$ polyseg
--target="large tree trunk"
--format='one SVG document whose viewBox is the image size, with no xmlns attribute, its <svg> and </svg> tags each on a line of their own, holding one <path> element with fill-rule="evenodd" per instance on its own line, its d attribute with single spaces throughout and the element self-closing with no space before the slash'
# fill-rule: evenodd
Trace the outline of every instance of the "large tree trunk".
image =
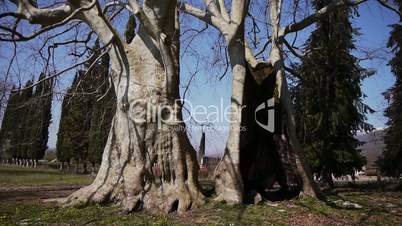
<svg viewBox="0 0 402 226">
<path fill-rule="evenodd" d="M 156 11 L 161 14 L 163 31 L 167 36 L 168 50 L 173 60 L 174 71 L 168 82 L 166 79 L 168 74 L 164 69 L 165 59 L 160 56 L 160 43 L 151 38 L 144 27 L 140 26 L 138 33 L 130 44 L 124 46 L 130 66 L 131 77 L 128 79 L 115 73 L 113 78 L 118 104 L 104 152 L 101 165 L 96 178 L 92 184 L 77 191 L 68 198 L 66 204 L 75 205 L 90 203 L 113 202 L 121 204 L 125 213 L 141 208 L 153 211 L 159 210 L 167 212 L 176 210 L 183 211 L 204 201 L 198 181 L 198 164 L 196 160 L 196 154 L 187 137 L 185 125 L 181 120 L 181 103 L 175 101 L 179 96 L 179 37 L 178 16 L 174 0 L 167 13 Z M 129 80 L 128 99 L 129 107 L 127 111 L 122 107 L 127 84 Z M 161 177 L 153 170 L 158 166 L 161 170 Z"/>
<path fill-rule="evenodd" d="M 283 34 L 282 35 L 283 30 L 280 26 L 282 2 L 277 0 L 272 0 L 270 8 L 270 17 L 273 25 L 272 34 L 272 44 L 270 56 L 270 60 L 274 70 L 276 78 L 276 87 L 278 95 L 277 99 L 278 99 L 280 106 L 283 110 L 282 115 L 281 115 L 285 129 L 280 132 L 280 138 L 284 142 L 286 142 L 288 147 L 295 157 L 295 162 L 298 174 L 300 175 L 302 186 L 302 195 L 313 197 L 316 197 L 320 195 L 319 189 L 313 179 L 313 176 L 309 165 L 306 159 L 301 145 L 297 138 L 293 108 L 290 97 L 285 73 L 282 42 Z"/>
<path fill-rule="evenodd" d="M 277 194 L 296 195 L 301 191 L 306 195 L 315 197 L 319 192 L 313 180 L 312 175 L 300 144 L 297 139 L 295 129 L 295 124 L 287 85 L 285 77 L 280 36 L 280 1 L 271 1 L 271 21 L 273 25 L 272 36 L 272 45 L 270 57 L 270 67 L 274 71 L 263 68 L 256 68 L 256 65 L 250 65 L 251 69 L 257 76 L 252 76 L 250 71 L 246 71 L 246 61 L 243 29 L 239 29 L 233 40 L 228 42 L 228 51 L 233 74 L 231 104 L 231 109 L 241 114 L 232 114 L 229 135 L 224 155 L 216 170 L 216 189 L 219 199 L 232 203 L 248 202 L 254 200 L 254 196 L 259 193 L 270 199 L 266 191 L 272 188 L 274 183 L 278 182 L 285 193 Z M 269 129 L 269 124 L 274 122 L 268 122 L 269 107 L 273 110 L 275 118 L 273 127 Z M 261 104 L 265 105 L 262 109 L 258 110 Z M 268 127 L 263 128 L 262 123 Z M 275 131 L 267 131 L 273 129 Z"/>
<path fill-rule="evenodd" d="M 230 107 L 231 107 L 229 135 L 223 157 L 217 166 L 215 176 L 215 189 L 218 195 L 217 200 L 224 200 L 229 203 L 239 203 L 243 202 L 244 192 L 243 180 L 240 171 L 240 149 L 241 143 L 240 139 L 242 130 L 242 112 L 244 92 L 243 92 L 246 73 L 246 64 L 243 43 L 243 33 L 244 29 L 241 25 L 240 31 L 235 37 L 233 43 L 229 42 L 229 46 L 228 46 L 230 62 L 232 67 L 232 90 Z"/>
</svg>

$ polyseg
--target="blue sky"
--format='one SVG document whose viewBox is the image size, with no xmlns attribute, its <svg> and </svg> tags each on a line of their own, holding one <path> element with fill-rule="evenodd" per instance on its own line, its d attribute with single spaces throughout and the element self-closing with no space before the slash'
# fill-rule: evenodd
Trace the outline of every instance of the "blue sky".
<svg viewBox="0 0 402 226">
<path fill-rule="evenodd" d="M 383 57 L 379 59 L 361 61 L 361 67 L 377 69 L 377 73 L 364 81 L 362 89 L 367 96 L 365 102 L 378 112 L 368 115 L 368 121 L 377 128 L 384 128 L 386 119 L 383 115 L 383 111 L 388 105 L 381 94 L 393 84 L 394 79 L 387 64 L 388 59 L 392 56 L 386 46 L 390 30 L 389 25 L 398 22 L 398 16 L 389 10 L 381 8 L 375 1 L 369 1 L 359 7 L 360 16 L 353 19 L 353 26 L 360 29 L 361 36 L 355 38 L 357 48 L 376 50 L 376 54 Z M 209 28 L 204 34 L 194 39 L 188 55 L 181 60 L 182 87 L 187 84 L 193 72 L 198 71 L 192 81 L 186 98 L 193 106 L 200 105 L 209 106 L 207 105 L 227 106 L 230 100 L 231 82 L 231 76 L 229 72 L 222 80 L 217 79 L 222 73 L 223 67 L 211 67 L 215 55 L 211 53 L 217 50 L 215 44 L 217 33 L 213 28 Z M 223 122 L 206 129 L 207 141 L 206 151 L 208 155 L 215 155 L 223 152 L 227 136 L 227 123 Z M 32 65 L 35 61 L 30 55 L 32 49 L 39 41 L 34 41 L 20 45 L 21 51 L 18 64 L 20 71 L 14 68 L 14 74 L 21 73 L 23 81 L 34 75 L 39 75 L 40 66 Z M 61 95 L 56 95 L 53 102 L 53 115 L 48 146 L 54 148 L 56 144 L 58 125 L 60 115 Z M 59 70 L 71 64 L 73 58 L 65 56 L 66 49 L 58 48 L 55 57 Z M 9 46 L 0 43 L 0 69 L 2 73 L 9 60 L 11 54 Z M 201 128 L 193 124 L 188 124 L 192 142 L 197 150 Z M 66 89 L 73 79 L 74 70 L 61 77 L 57 90 L 62 91 Z M 297 43 L 303 43 L 315 26 L 310 26 L 309 28 L 299 33 Z M 183 26 L 198 27 L 205 26 L 191 18 L 187 18 Z M 355 51 L 355 55 L 360 56 L 362 51 Z M 19 81 L 14 77 L 13 82 Z M 187 46 L 183 43 L 182 49 Z M 198 58 L 194 53 L 199 54 Z"/>
</svg>

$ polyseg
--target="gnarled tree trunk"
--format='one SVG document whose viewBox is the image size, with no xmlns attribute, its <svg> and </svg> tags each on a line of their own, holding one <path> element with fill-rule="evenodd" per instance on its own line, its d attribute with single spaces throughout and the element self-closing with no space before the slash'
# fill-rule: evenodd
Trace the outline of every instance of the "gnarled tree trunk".
<svg viewBox="0 0 402 226">
<path fill-rule="evenodd" d="M 218 198 L 230 203 L 249 202 L 253 200 L 248 194 L 254 196 L 258 193 L 268 195 L 266 191 L 270 189 L 275 182 L 279 183 L 285 195 L 296 195 L 301 191 L 306 195 L 316 197 L 319 192 L 318 188 L 314 182 L 309 167 L 295 133 L 294 119 L 284 71 L 281 41 L 283 31 L 280 26 L 281 8 L 282 1 L 272 0 L 270 4 L 270 14 L 272 26 L 272 44 L 269 63 L 259 64 L 262 68 L 257 68 L 257 62 L 251 63 L 249 58 L 255 61 L 254 57 L 245 57 L 252 54 L 245 44 L 243 32 L 237 32 L 233 39 L 234 43 L 229 39 L 228 49 L 233 78 L 232 86 L 231 107 L 237 111 L 232 120 L 225 153 L 216 171 L 216 183 Z M 256 123 L 259 120 L 265 121 L 264 125 L 268 126 L 274 122 L 273 131 L 269 131 Z M 274 114 L 275 121 L 269 122 L 267 116 L 270 106 Z M 264 104 L 265 116 L 257 115 L 260 104 Z M 246 72 L 246 59 L 250 67 L 250 71 Z M 280 197 L 266 197 L 275 199 Z"/>
<path fill-rule="evenodd" d="M 156 22 L 160 29 L 167 36 L 163 44 L 152 38 L 144 24 L 139 25 L 138 33 L 130 44 L 124 45 L 125 52 L 127 56 L 131 75 L 128 79 L 113 68 L 120 68 L 113 53 L 113 48 L 111 53 L 113 80 L 118 106 L 114 117 L 98 174 L 92 184 L 79 190 L 71 195 L 66 201 L 66 205 L 77 205 L 89 203 L 111 202 L 120 203 L 126 213 L 140 208 L 144 208 L 152 211 L 159 210 L 167 212 L 176 210 L 183 211 L 204 201 L 198 181 L 198 164 L 196 160 L 196 154 L 187 137 L 185 125 L 181 120 L 181 103 L 174 100 L 179 99 L 179 31 L 178 18 L 175 1 L 162 1 L 154 8 L 144 8 L 144 13 L 148 14 L 148 18 L 159 18 Z M 128 110 L 123 107 L 126 93 L 128 101 Z M 167 51 L 161 52 L 161 45 L 165 45 Z M 170 63 L 163 54 L 167 54 L 172 65 L 166 65 Z M 129 88 L 126 92 L 127 84 Z"/>
</svg>

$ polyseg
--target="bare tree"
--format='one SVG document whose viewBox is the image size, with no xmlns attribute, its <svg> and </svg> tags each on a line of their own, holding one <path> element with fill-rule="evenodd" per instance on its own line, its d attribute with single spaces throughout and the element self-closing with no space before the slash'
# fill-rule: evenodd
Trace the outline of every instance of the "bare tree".
<svg viewBox="0 0 402 226">
<path fill-rule="evenodd" d="M 263 179 L 263 188 L 270 184 L 271 171 L 286 170 L 286 164 L 273 169 L 265 168 L 271 154 L 284 155 L 282 162 L 294 164 L 295 170 L 302 180 L 303 195 L 317 196 L 318 192 L 296 136 L 292 108 L 285 76 L 282 44 L 286 35 L 301 30 L 314 23 L 320 16 L 340 7 L 357 5 L 365 1 L 334 0 L 326 7 L 300 21 L 281 27 L 281 18 L 282 0 L 269 0 L 270 23 L 272 27 L 271 48 L 268 61 L 257 61 L 244 40 L 244 19 L 246 15 L 249 1 L 245 0 L 232 0 L 229 13 L 223 0 L 204 0 L 206 12 L 191 5 L 173 0 L 154 1 L 144 0 L 141 4 L 135 0 L 121 1 L 109 1 L 105 5 L 95 0 L 69 0 L 64 3 L 57 2 L 42 8 L 33 0 L 11 0 L 14 11 L 7 11 L 0 14 L 0 19 L 11 18 L 12 24 L 0 25 L 0 41 L 17 42 L 28 41 L 57 28 L 77 23 L 83 23 L 90 27 L 89 39 L 92 34 L 96 34 L 103 44 L 101 56 L 109 52 L 111 64 L 111 79 L 116 93 L 118 106 L 104 151 L 101 166 L 97 176 L 92 184 L 81 189 L 69 196 L 65 201 L 65 205 L 84 205 L 89 203 L 115 202 L 120 204 L 126 213 L 142 207 L 151 210 L 162 210 L 168 212 L 176 209 L 180 212 L 203 203 L 204 198 L 198 183 L 198 166 L 194 150 L 186 134 L 186 128 L 182 120 L 182 103 L 175 101 L 179 96 L 179 30 L 178 9 L 198 18 L 215 27 L 221 32 L 226 41 L 233 79 L 232 86 L 231 107 L 235 114 L 231 115 L 231 126 L 224 156 L 216 171 L 216 186 L 219 199 L 238 204 L 244 200 L 245 190 L 254 189 L 250 181 L 244 182 L 247 177 L 255 178 L 256 172 L 260 169 L 256 159 L 268 148 L 273 151 L 262 157 L 263 170 L 268 172 Z M 254 111 L 241 114 L 243 106 L 271 96 L 275 101 L 275 108 L 280 117 L 278 129 L 268 140 L 262 137 L 263 133 L 249 120 Z M 130 43 L 124 43 L 111 21 L 115 14 L 110 15 L 106 13 L 109 6 L 130 11 L 139 23 L 135 36 Z M 291 187 L 297 179 L 291 172 L 283 174 L 274 171 L 274 176 L 282 178 L 282 186 Z M 30 34 L 25 34 L 17 29 L 22 20 L 41 28 Z M 46 78 L 50 79 L 87 62 L 81 61 Z M 268 90 L 270 96 L 251 92 L 253 87 L 261 91 Z M 244 124 L 250 127 L 250 132 L 242 133 L 241 128 Z M 80 41 L 72 39 L 72 43 L 86 43 L 86 39 Z M 156 174 L 156 166 L 160 169 L 161 175 Z M 390 7 L 385 0 L 380 2 Z M 63 35 L 64 30 L 56 35 Z"/>
<path fill-rule="evenodd" d="M 271 26 L 271 36 L 262 51 L 264 51 L 269 43 L 271 44 L 268 61 L 259 61 L 255 57 L 263 52 L 253 55 L 253 51 L 244 40 L 244 18 L 248 9 L 248 1 L 233 0 L 228 11 L 224 0 L 204 0 L 206 11 L 189 4 L 182 4 L 181 10 L 215 27 L 226 39 L 232 73 L 232 89 L 231 104 L 234 114 L 224 155 L 216 170 L 216 190 L 218 194 L 218 200 L 224 200 L 230 203 L 239 203 L 245 200 L 249 194 L 253 196 L 258 193 L 262 193 L 277 180 L 286 192 L 302 191 L 299 195 L 315 197 L 320 197 L 320 191 L 313 179 L 311 171 L 301 146 L 296 136 L 294 116 L 285 73 L 285 66 L 284 45 L 298 57 L 302 56 L 286 40 L 286 35 L 300 31 L 313 24 L 322 16 L 339 8 L 357 6 L 367 0 L 333 0 L 328 5 L 299 21 L 296 21 L 296 16 L 293 17 L 293 22 L 284 26 L 280 23 L 283 18 L 282 10 L 283 0 L 267 0 L 267 12 L 269 20 L 267 24 Z M 263 103 L 272 98 L 275 111 L 275 132 L 271 133 L 261 130 L 254 122 L 254 111 L 259 104 Z M 386 1 L 378 0 L 380 4 L 400 14 L 394 7 Z M 241 125 L 245 125 L 247 130 L 241 131 Z M 248 107 L 242 111 L 242 106 Z"/>
<path fill-rule="evenodd" d="M 65 201 L 65 205 L 84 205 L 88 203 L 109 202 L 120 203 L 124 211 L 128 212 L 143 207 L 152 210 L 183 211 L 204 201 L 198 182 L 198 166 L 195 153 L 186 134 L 185 125 L 181 120 L 181 104 L 174 100 L 179 99 L 179 30 L 177 1 L 144 1 L 141 6 L 136 0 L 131 0 L 126 3 L 118 1 L 107 2 L 104 7 L 96 0 L 67 1 L 66 3 L 44 8 L 37 7 L 36 1 L 19 0 L 14 2 L 17 11 L 1 13 L 0 18 L 9 17 L 15 18 L 17 27 L 19 20 L 26 20 L 30 23 L 41 25 L 40 29 L 29 35 L 22 34 L 11 28 L 2 26 L 1 29 L 6 32 L 0 36 L 1 41 L 26 41 L 55 28 L 77 21 L 87 24 L 103 43 L 103 52 L 109 52 L 111 63 L 111 75 L 117 97 L 118 108 L 114 117 L 98 175 L 92 184 L 79 190 L 68 197 Z M 113 6 L 120 7 L 131 11 L 139 22 L 137 34 L 129 45 L 124 42 L 108 18 L 105 8 Z M 162 174 L 159 178 L 153 170 L 156 165 L 161 169 Z M 61 74 L 62 71 L 53 76 Z"/>
</svg>

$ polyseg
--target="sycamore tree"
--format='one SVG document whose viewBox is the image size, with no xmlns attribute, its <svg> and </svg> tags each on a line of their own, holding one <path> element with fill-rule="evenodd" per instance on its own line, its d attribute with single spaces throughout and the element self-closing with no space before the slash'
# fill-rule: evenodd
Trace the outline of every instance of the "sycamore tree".
<svg viewBox="0 0 402 226">
<path fill-rule="evenodd" d="M 70 0 L 64 2 L 44 3 L 31 0 L 11 0 L 0 14 L 0 20 L 7 21 L 0 26 L 0 40 L 14 43 L 31 40 L 56 29 L 58 33 L 45 37 L 45 43 L 55 37 L 61 38 L 75 26 L 86 25 L 90 28 L 89 39 L 94 35 L 102 42 L 100 57 L 108 52 L 110 59 L 110 75 L 116 95 L 117 107 L 105 147 L 99 172 L 92 184 L 75 192 L 64 201 L 65 205 L 84 205 L 88 203 L 116 202 L 120 204 L 126 213 L 143 207 L 150 210 L 183 211 L 203 203 L 204 197 L 198 182 L 198 166 L 194 149 L 190 143 L 182 117 L 182 104 L 179 100 L 180 67 L 180 30 L 179 11 L 189 14 L 215 27 L 224 37 L 227 46 L 232 75 L 231 126 L 224 156 L 216 171 L 216 186 L 219 199 L 232 203 L 242 203 L 248 190 L 263 191 L 272 184 L 272 177 L 288 190 L 302 190 L 303 194 L 315 197 L 319 192 L 312 178 L 311 173 L 296 135 L 295 126 L 285 73 L 283 46 L 286 35 L 299 31 L 315 23 L 321 16 L 338 8 L 358 5 L 366 0 L 335 0 L 303 19 L 285 25 L 281 24 L 283 3 L 279 0 L 266 0 L 270 26 L 270 50 L 268 60 L 258 61 L 244 39 L 244 19 L 248 12 L 249 1 L 244 0 L 220 1 L 206 0 L 197 5 L 171 0 L 118 1 Z M 270 96 L 269 106 L 274 105 L 276 115 L 275 132 L 270 134 L 260 130 L 250 118 L 254 110 L 242 112 L 242 106 L 248 103 L 257 103 L 255 99 L 264 99 Z M 132 33 L 129 39 L 123 40 L 113 19 L 122 11 L 127 11 L 135 17 L 135 26 L 129 27 Z M 82 34 L 61 42 L 54 43 L 50 49 L 71 43 L 86 45 L 86 39 L 78 39 Z M 267 162 L 273 154 L 282 163 L 273 169 L 267 168 Z M 47 80 L 84 63 L 80 62 L 63 70 L 54 73 Z M 154 171 L 154 165 L 158 165 L 161 170 L 161 178 Z M 243 125 L 250 128 L 245 134 L 238 128 Z M 393 9 L 385 0 L 379 2 Z M 29 24 L 36 30 L 30 33 Z M 78 57 L 85 54 L 72 53 Z M 263 153 L 268 148 L 270 154 Z"/>
<path fill-rule="evenodd" d="M 65 25 L 70 22 L 77 21 L 87 24 L 103 44 L 101 56 L 108 52 L 111 65 L 111 78 L 117 98 L 117 107 L 107 142 L 104 149 L 102 161 L 97 177 L 92 184 L 79 190 L 68 197 L 65 201 L 65 205 L 80 205 L 92 202 L 113 202 L 120 203 L 124 211 L 128 212 L 140 207 L 155 210 L 160 209 L 166 211 L 177 209 L 183 211 L 202 202 L 203 198 L 197 178 L 198 168 L 195 152 L 188 139 L 184 124 L 181 120 L 181 103 L 174 100 L 179 99 L 179 31 L 177 1 L 145 1 L 141 4 L 134 0 L 127 2 L 114 2 L 103 4 L 97 1 L 68 1 L 64 3 L 42 7 L 34 1 L 10 1 L 15 4 L 14 11 L 2 13 L 0 17 L 15 18 L 16 26 L 22 20 L 26 20 L 33 24 L 39 24 L 40 29 L 31 34 L 26 34 L 21 30 L 4 28 L 13 34 L 1 36 L 2 41 L 24 41 L 57 27 Z M 110 14 L 106 13 L 107 7 L 121 7 L 135 15 L 139 25 L 135 30 L 136 34 L 130 43 L 125 43 L 111 23 Z M 153 164 L 159 164 L 163 172 L 159 182 L 154 175 Z M 164 108 L 154 114 L 146 111 L 150 104 L 155 109 Z M 149 118 L 157 119 L 152 122 Z"/>
<path fill-rule="evenodd" d="M 355 7 L 367 1 L 362 0 L 352 1 L 330 1 L 317 9 L 310 15 L 299 21 L 294 18 L 293 22 L 286 24 L 282 22 L 286 17 L 283 13 L 284 1 L 278 0 L 266 1 L 267 23 L 270 27 L 270 37 L 262 50 L 256 53 L 244 39 L 244 23 L 246 15 L 242 10 L 248 9 L 249 1 L 231 1 L 230 5 L 225 1 L 203 0 L 204 5 L 199 7 L 189 4 L 182 4 L 180 10 L 210 25 L 218 30 L 225 39 L 228 51 L 229 61 L 232 71 L 232 86 L 231 107 L 242 114 L 234 114 L 235 120 L 231 120 L 232 124 L 223 158 L 217 168 L 215 177 L 218 200 L 224 200 L 230 203 L 238 203 L 244 201 L 250 195 L 258 193 L 263 194 L 276 180 L 286 193 L 301 192 L 300 195 L 315 197 L 320 196 L 320 192 L 312 177 L 312 172 L 304 154 L 302 146 L 297 138 L 294 115 L 286 77 L 285 71 L 294 72 L 286 66 L 284 50 L 286 49 L 297 57 L 303 56 L 287 40 L 287 36 L 300 31 L 317 22 L 325 15 L 341 8 Z M 272 128 L 267 127 L 263 129 L 255 122 L 258 116 L 255 111 L 260 110 L 261 103 L 265 103 L 265 109 L 269 107 L 274 108 L 275 121 Z M 391 4 L 385 1 L 377 1 L 382 5 L 400 14 L 398 10 Z M 264 50 L 268 52 L 266 60 L 260 60 L 255 58 Z M 255 17 L 260 15 L 255 12 L 247 10 L 249 16 L 255 21 Z M 240 130 L 242 124 L 246 126 L 245 131 Z M 245 111 L 241 110 L 244 105 L 249 106 Z M 267 122 L 267 116 L 261 120 Z M 265 47 L 270 44 L 270 48 Z"/>
</svg>

